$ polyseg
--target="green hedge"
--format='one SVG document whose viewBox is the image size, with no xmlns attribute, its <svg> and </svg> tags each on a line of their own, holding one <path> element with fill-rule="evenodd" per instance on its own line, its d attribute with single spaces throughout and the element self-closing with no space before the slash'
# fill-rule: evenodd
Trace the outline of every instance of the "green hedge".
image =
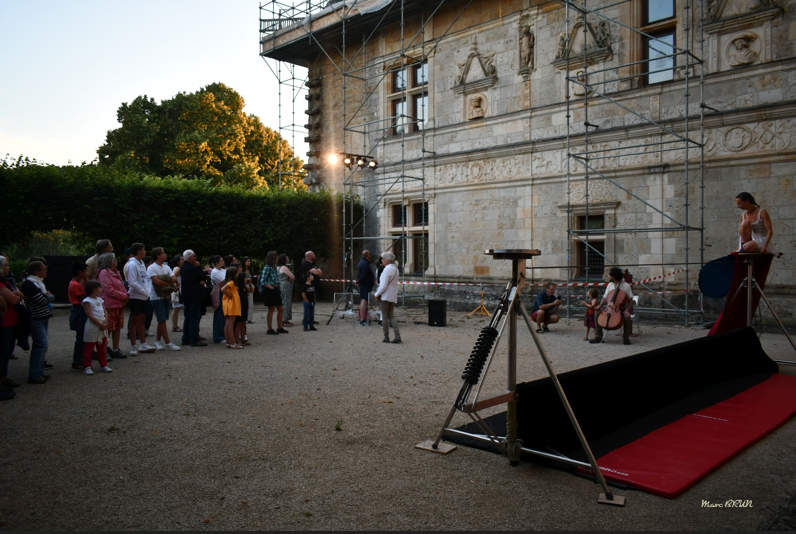
<svg viewBox="0 0 796 534">
<path fill-rule="evenodd" d="M 324 191 L 315 193 L 287 191 L 254 192 L 233 186 L 212 186 L 206 181 L 172 177 L 160 178 L 89 165 L 57 167 L 34 164 L 0 165 L 0 189 L 3 193 L 3 223 L 0 229 L 0 246 L 23 242 L 35 231 L 44 232 L 60 229 L 73 231 L 86 236 L 89 243 L 104 237 L 111 239 L 118 253 L 135 242 L 143 242 L 149 250 L 162 245 L 170 256 L 191 247 L 200 257 L 216 254 L 246 255 L 262 259 L 269 250 L 285 252 L 298 261 L 306 250 L 313 250 L 321 258 L 340 248 L 338 226 L 341 197 Z M 93 253 L 93 246 L 87 245 L 86 253 Z"/>
</svg>

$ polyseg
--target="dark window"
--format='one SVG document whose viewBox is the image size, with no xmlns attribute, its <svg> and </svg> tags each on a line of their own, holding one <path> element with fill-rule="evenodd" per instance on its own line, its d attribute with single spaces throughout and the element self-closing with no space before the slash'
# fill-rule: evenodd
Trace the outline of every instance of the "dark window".
<svg viewBox="0 0 796 534">
<path fill-rule="evenodd" d="M 401 227 L 406 225 L 407 221 L 407 213 L 406 206 L 398 205 L 394 205 L 392 208 L 392 227 Z"/>
<path fill-rule="evenodd" d="M 407 85 L 407 81 L 406 76 L 407 73 L 406 69 L 399 69 L 394 71 L 392 75 L 392 92 L 398 92 L 406 89 Z"/>
<path fill-rule="evenodd" d="M 655 39 L 646 38 L 647 80 L 648 85 L 673 80 L 674 74 L 675 58 L 673 57 L 675 40 L 674 30 L 667 32 L 654 35 Z"/>
<path fill-rule="evenodd" d="M 420 204 L 413 204 L 413 226 L 428 226 L 428 203 L 424 203 Z"/>
<path fill-rule="evenodd" d="M 644 18 L 645 25 L 661 22 L 674 17 L 675 11 L 675 0 L 645 0 Z"/>
<path fill-rule="evenodd" d="M 396 256 L 395 264 L 401 274 L 403 274 L 404 270 L 403 245 L 403 240 L 400 236 L 392 242 L 392 248 L 389 250 Z"/>
<path fill-rule="evenodd" d="M 579 241 L 577 244 L 577 254 L 578 258 L 577 277 L 581 279 L 587 279 L 586 272 L 588 266 L 588 280 L 602 280 L 603 274 L 605 267 L 604 252 L 604 241 L 589 241 L 590 248 L 587 249 L 585 243 Z"/>
<path fill-rule="evenodd" d="M 394 122 L 393 135 L 400 135 L 405 133 L 405 127 L 409 120 L 407 116 L 406 101 L 405 99 L 392 100 L 392 113 Z"/>
<path fill-rule="evenodd" d="M 421 274 L 428 268 L 428 234 L 417 234 L 413 240 L 412 238 L 413 246 L 413 270 L 414 274 Z"/>
<path fill-rule="evenodd" d="M 593 280 L 591 279 L 601 280 L 605 269 L 604 248 L 604 241 L 591 241 L 590 239 L 588 248 L 585 243 L 578 241 L 576 245 L 577 253 L 577 278 Z M 584 216 L 578 217 L 577 224 L 577 229 L 600 230 L 605 229 L 605 224 L 604 215 L 590 215 L 588 219 Z M 586 239 L 586 235 L 581 235 L 581 239 Z M 596 234 L 589 234 L 590 237 Z"/>
<path fill-rule="evenodd" d="M 414 86 L 419 87 L 428 83 L 428 65 L 425 61 L 423 63 L 413 66 L 414 76 Z"/>
</svg>

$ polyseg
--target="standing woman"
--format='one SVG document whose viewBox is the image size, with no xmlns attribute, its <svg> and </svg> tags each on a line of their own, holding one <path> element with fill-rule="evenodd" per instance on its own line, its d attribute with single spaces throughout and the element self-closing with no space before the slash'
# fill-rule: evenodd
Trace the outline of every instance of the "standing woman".
<svg viewBox="0 0 796 534">
<path fill-rule="evenodd" d="M 386 252 L 381 255 L 384 268 L 379 279 L 379 287 L 374 296 L 379 303 L 382 314 L 384 338 L 382 342 L 390 343 L 389 334 L 389 326 L 392 325 L 394 332 L 394 338 L 391 343 L 401 343 L 401 339 L 397 320 L 394 314 L 395 306 L 397 302 L 400 273 L 394 264 L 395 256 L 392 252 Z"/>
<path fill-rule="evenodd" d="M 113 348 L 109 351 L 108 355 L 115 359 L 127 358 L 127 355 L 121 352 L 119 347 L 121 330 L 124 324 L 124 307 L 129 298 L 119 271 L 117 257 L 112 253 L 102 253 L 98 261 L 98 279 L 101 285 L 101 297 L 104 302 L 107 330 L 110 334 Z"/>
<path fill-rule="evenodd" d="M 0 381 L 3 388 L 10 388 L 19 387 L 17 383 L 7 378 L 9 359 L 14 350 L 15 330 L 18 320 L 18 313 L 16 307 L 23 298 L 23 293 L 15 288 L 8 279 L 9 273 L 9 262 L 4 256 L 0 254 L 0 297 L 6 305 L 7 309 L 0 323 Z M 0 400 L 8 400 L 14 397 L 14 393 L 7 389 L 0 389 Z"/>
<path fill-rule="evenodd" d="M 179 288 L 172 293 L 172 304 L 173 308 L 172 317 L 172 332 L 182 332 L 182 329 L 178 325 L 180 311 L 183 307 L 181 300 L 181 292 Z M 184 260 L 182 255 L 175 255 L 169 262 L 169 267 L 173 270 L 173 274 L 176 279 L 181 288 L 182 282 L 180 272 Z"/>
<path fill-rule="evenodd" d="M 223 299 L 222 306 L 225 319 L 224 332 L 227 349 L 243 349 L 242 343 L 236 343 L 235 336 L 235 327 L 236 321 L 241 315 L 241 302 L 238 290 L 236 286 L 236 282 L 238 275 L 238 270 L 237 266 L 231 266 L 226 269 L 225 283 L 220 289 Z"/>
<path fill-rule="evenodd" d="M 267 320 L 268 329 L 266 333 L 268 335 L 286 334 L 289 332 L 283 328 L 282 320 L 283 310 L 279 278 L 276 266 L 278 255 L 276 251 L 271 251 L 267 253 L 265 265 L 261 275 L 261 284 L 263 288 L 264 305 L 268 307 Z M 272 322 L 274 311 L 278 311 L 277 318 L 277 330 L 272 329 Z"/>
<path fill-rule="evenodd" d="M 281 254 L 278 258 L 277 262 L 282 304 L 283 308 L 282 319 L 283 326 L 288 327 L 294 326 L 291 321 L 292 317 L 292 307 L 293 289 L 295 277 L 287 266 L 289 259 L 286 254 Z"/>
<path fill-rule="evenodd" d="M 247 256 L 243 258 L 241 268 L 243 273 L 251 286 L 252 290 L 251 292 L 247 292 L 247 307 L 248 311 L 245 319 L 248 324 L 253 324 L 254 299 L 253 284 L 253 272 L 251 259 Z"/>
<path fill-rule="evenodd" d="M 47 290 L 43 280 L 47 275 L 48 268 L 40 261 L 32 261 L 28 266 L 27 271 L 28 275 L 21 288 L 23 294 L 26 307 L 30 311 L 32 319 L 32 328 L 31 332 L 32 344 L 30 354 L 28 383 L 35 384 L 45 384 L 50 376 L 44 374 L 45 357 L 48 349 L 48 330 L 49 318 L 53 316 L 52 309 L 50 303 L 55 297 Z"/>
<path fill-rule="evenodd" d="M 743 210 L 739 232 L 740 236 L 740 248 L 739 252 L 756 253 L 770 253 L 771 246 L 771 240 L 773 236 L 773 228 L 771 220 L 767 211 L 756 204 L 754 197 L 749 192 L 741 192 L 736 197 L 736 204 L 739 209 Z"/>
<path fill-rule="evenodd" d="M 246 332 L 247 320 L 250 311 L 249 304 L 249 296 L 253 294 L 254 288 L 252 284 L 251 279 L 246 277 L 245 273 L 242 270 L 238 272 L 236 284 L 239 295 L 240 305 L 240 315 L 236 318 L 234 335 L 236 344 L 240 344 L 244 346 L 250 345 Z"/>
</svg>

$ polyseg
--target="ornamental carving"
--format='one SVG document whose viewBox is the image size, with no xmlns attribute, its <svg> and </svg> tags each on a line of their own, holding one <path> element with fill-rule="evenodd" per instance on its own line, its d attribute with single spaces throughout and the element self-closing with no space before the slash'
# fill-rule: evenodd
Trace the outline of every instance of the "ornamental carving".
<svg viewBox="0 0 796 534">
<path fill-rule="evenodd" d="M 734 67 L 738 67 L 750 65 L 759 60 L 759 52 L 755 50 L 760 46 L 755 44 L 755 41 L 758 41 L 758 35 L 752 32 L 748 32 L 735 37 L 727 44 L 725 51 L 725 56 L 729 64 Z"/>
<path fill-rule="evenodd" d="M 613 192 L 614 188 L 607 180 L 601 179 L 589 180 L 589 202 L 604 202 L 614 200 Z M 574 204 L 586 202 L 586 192 L 585 181 L 572 184 L 570 190 L 570 203 Z"/>
<path fill-rule="evenodd" d="M 453 91 L 459 94 L 482 90 L 493 86 L 497 81 L 497 69 L 495 65 L 495 59 L 496 53 L 488 54 L 481 54 L 478 50 L 476 37 L 473 37 L 470 54 L 466 60 L 456 64 L 456 75 L 454 80 Z"/>
<path fill-rule="evenodd" d="M 590 65 L 611 59 L 612 53 L 610 28 L 608 22 L 603 19 L 596 23 L 586 21 L 581 13 L 569 34 L 569 41 L 567 50 L 567 34 L 563 32 L 559 34 L 556 59 L 551 63 L 560 70 L 565 70 L 568 66 L 570 70 L 580 68 L 586 63 Z"/>
<path fill-rule="evenodd" d="M 755 139 L 754 132 L 748 127 L 742 125 L 732 127 L 724 131 L 723 138 L 723 147 L 732 152 L 740 152 L 748 148 Z"/>
<path fill-rule="evenodd" d="M 522 158 L 513 158 L 509 159 L 497 159 L 469 162 L 444 166 L 437 169 L 435 173 L 437 185 L 456 185 L 474 183 L 485 183 L 512 178 L 524 175 Z"/>
</svg>

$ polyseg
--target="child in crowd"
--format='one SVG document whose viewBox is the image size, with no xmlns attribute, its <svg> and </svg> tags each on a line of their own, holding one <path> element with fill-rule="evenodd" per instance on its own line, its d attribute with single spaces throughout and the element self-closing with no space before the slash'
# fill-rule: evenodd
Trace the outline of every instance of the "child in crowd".
<svg viewBox="0 0 796 534">
<path fill-rule="evenodd" d="M 83 305 L 87 318 L 83 339 L 84 343 L 83 361 L 84 375 L 93 375 L 91 364 L 92 354 L 96 346 L 99 363 L 103 371 L 107 373 L 113 371 L 107 364 L 107 355 L 108 335 L 105 311 L 102 298 L 100 298 L 102 287 L 99 281 L 89 280 L 85 285 L 87 297 L 83 301 Z"/>
<path fill-rule="evenodd" d="M 599 296 L 596 288 L 590 288 L 587 293 L 588 301 L 584 300 L 579 301 L 586 306 L 587 310 L 584 319 L 584 325 L 586 328 L 586 333 L 584 339 L 588 342 L 590 330 L 595 327 L 595 323 L 596 311 L 599 305 Z"/>
<path fill-rule="evenodd" d="M 304 331 L 314 331 L 318 330 L 314 326 L 315 289 L 312 284 L 314 278 L 311 272 L 308 271 L 303 274 L 304 282 L 302 289 L 302 294 L 304 310 L 303 326 Z"/>
<path fill-rule="evenodd" d="M 235 325 L 235 342 L 244 346 L 249 345 L 246 331 L 247 321 L 249 314 L 249 300 L 250 290 L 253 291 L 253 286 L 242 266 L 237 276 L 237 288 L 241 305 L 241 312 L 240 316 L 236 318 Z"/>
<path fill-rule="evenodd" d="M 73 276 L 68 288 L 68 297 L 71 304 L 71 309 L 69 322 L 71 330 L 75 331 L 76 335 L 73 352 L 72 370 L 80 372 L 83 371 L 84 333 L 87 318 L 84 310 L 83 303 L 86 296 L 85 289 L 85 284 L 88 279 L 87 270 L 87 264 L 84 262 L 73 262 L 72 267 Z"/>
<path fill-rule="evenodd" d="M 241 299 L 236 284 L 238 273 L 238 267 L 228 267 L 226 271 L 225 283 L 220 289 L 223 296 L 222 306 L 225 319 L 224 330 L 224 334 L 226 341 L 226 347 L 229 349 L 244 349 L 243 343 L 236 343 L 235 330 L 235 325 L 236 321 L 241 315 Z"/>
</svg>

